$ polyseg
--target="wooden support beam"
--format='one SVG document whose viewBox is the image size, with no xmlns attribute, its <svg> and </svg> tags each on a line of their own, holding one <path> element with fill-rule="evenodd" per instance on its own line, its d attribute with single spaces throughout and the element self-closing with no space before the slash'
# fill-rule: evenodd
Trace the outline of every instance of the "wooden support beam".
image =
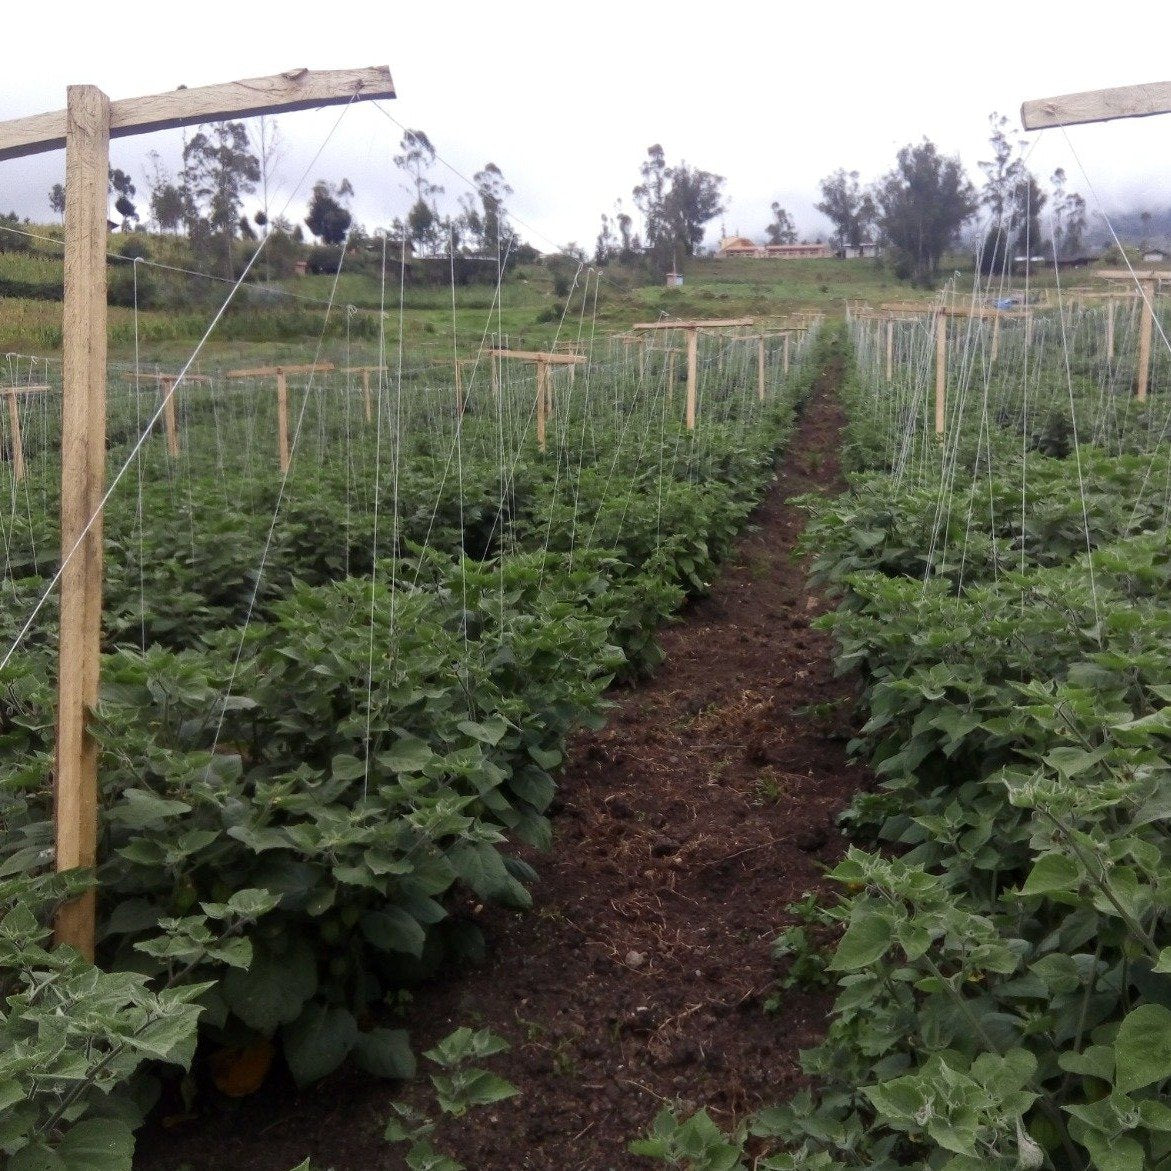
<svg viewBox="0 0 1171 1171">
<path fill-rule="evenodd" d="M 937 438 L 943 438 L 945 429 L 947 355 L 947 314 L 941 313 L 937 315 L 936 328 L 936 369 L 935 392 L 935 433 Z"/>
<path fill-rule="evenodd" d="M 751 326 L 756 323 L 754 318 L 737 318 L 735 319 L 719 319 L 692 321 L 665 321 L 635 324 L 631 326 L 632 331 L 665 330 L 669 329 L 690 331 L 745 326 Z"/>
<path fill-rule="evenodd" d="M 687 375 L 685 409 L 685 424 L 687 430 L 694 431 L 696 422 L 697 402 L 697 374 L 698 328 L 688 328 L 687 333 Z"/>
<path fill-rule="evenodd" d="M 106 247 L 110 104 L 107 96 L 94 86 L 72 86 L 67 90 L 66 247 L 64 274 L 61 541 L 62 561 L 58 658 L 58 699 L 54 797 L 57 870 L 94 869 L 97 861 L 98 745 L 87 724 L 98 700 L 102 595 L 102 517 L 100 507 L 105 488 L 106 426 Z M 71 946 L 92 961 L 95 945 L 95 893 L 93 888 L 60 908 L 55 925 L 55 941 Z"/>
<path fill-rule="evenodd" d="M 1142 305 L 1140 328 L 1136 394 L 1137 401 L 1143 402 L 1147 401 L 1149 383 L 1153 326 L 1153 304 L 1156 291 L 1155 281 L 1143 280 L 1142 285 L 1144 295 Z"/>
<path fill-rule="evenodd" d="M 784 335 L 783 352 L 783 373 L 788 376 L 790 365 L 790 335 L 787 331 Z"/>
<path fill-rule="evenodd" d="M 493 356 L 506 359 L 512 359 L 531 362 L 543 362 L 550 365 L 579 365 L 585 363 L 586 358 L 582 355 L 551 352 L 510 350 L 506 349 L 491 349 L 487 352 Z"/>
<path fill-rule="evenodd" d="M 757 379 L 758 400 L 763 403 L 765 399 L 765 378 L 766 344 L 763 336 L 758 338 L 757 371 L 758 378 Z"/>
<path fill-rule="evenodd" d="M 1022 126 L 1028 130 L 1171 113 L 1171 81 L 1145 84 L 1074 93 L 1023 102 L 1021 109 Z"/>
<path fill-rule="evenodd" d="M 513 359 L 536 364 L 536 423 L 538 448 L 542 453 L 546 451 L 546 428 L 547 418 L 552 412 L 552 399 L 548 371 L 549 366 L 567 366 L 573 368 L 586 362 L 585 355 L 537 351 L 520 351 L 496 348 L 488 351 L 493 360 Z"/>
<path fill-rule="evenodd" d="M 893 379 L 893 360 L 894 338 L 894 323 L 893 318 L 889 318 L 886 322 L 886 363 L 885 368 L 886 380 L 889 384 Z"/>
<path fill-rule="evenodd" d="M 176 460 L 179 455 L 179 444 L 174 395 L 180 380 L 184 383 L 211 383 L 210 376 L 189 374 L 182 377 L 176 374 L 129 372 L 125 376 L 128 380 L 138 382 L 146 380 L 156 382 L 163 399 L 164 426 L 169 457 Z"/>
<path fill-rule="evenodd" d="M 117 138 L 231 118 L 241 118 L 337 105 L 353 101 L 396 97 L 388 67 L 380 66 L 350 70 L 312 71 L 300 68 L 265 77 L 195 88 L 181 88 L 173 92 L 110 102 L 110 137 Z M 56 149 L 66 145 L 67 111 L 57 111 L 21 119 L 0 125 L 0 161 Z"/>
</svg>

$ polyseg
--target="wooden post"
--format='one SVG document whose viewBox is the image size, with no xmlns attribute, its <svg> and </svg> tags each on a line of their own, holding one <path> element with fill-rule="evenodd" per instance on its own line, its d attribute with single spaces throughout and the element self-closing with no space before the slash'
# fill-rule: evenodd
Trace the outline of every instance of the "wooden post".
<svg viewBox="0 0 1171 1171">
<path fill-rule="evenodd" d="M 937 314 L 936 331 L 936 369 L 935 392 L 935 433 L 938 438 L 943 438 L 945 423 L 947 357 L 947 314 L 941 311 Z"/>
<path fill-rule="evenodd" d="M 491 387 L 494 397 L 499 398 L 501 390 L 500 369 L 499 360 L 496 354 L 492 353 L 490 356 L 491 370 Z"/>
<path fill-rule="evenodd" d="M 889 384 L 893 379 L 893 357 L 894 323 L 893 318 L 888 318 L 886 325 L 886 380 Z"/>
<path fill-rule="evenodd" d="M 67 101 L 66 156 L 66 247 L 64 289 L 61 538 L 62 559 L 58 663 L 58 706 L 54 794 L 57 870 L 96 867 L 98 746 L 86 724 L 98 700 L 102 598 L 102 519 L 100 507 L 105 487 L 106 387 L 106 226 L 111 102 L 94 86 L 69 86 Z M 92 961 L 95 947 L 95 893 L 93 888 L 61 907 L 55 925 L 55 941 L 72 946 Z"/>
<path fill-rule="evenodd" d="M 545 404 L 548 393 L 549 367 L 543 362 L 537 362 L 537 450 L 541 452 L 545 451 Z"/>
<path fill-rule="evenodd" d="M 353 367 L 340 367 L 342 373 L 359 373 L 362 378 L 362 382 L 365 422 L 369 426 L 373 421 L 373 415 L 370 379 L 371 373 L 383 373 L 388 369 L 384 366 L 363 366 Z"/>
<path fill-rule="evenodd" d="M 697 352 L 698 330 L 690 327 L 687 331 L 687 372 L 685 418 L 686 429 L 692 432 L 695 428 L 697 405 Z"/>
<path fill-rule="evenodd" d="M 163 399 L 163 414 L 168 454 L 170 458 L 175 459 L 180 455 L 175 403 L 175 394 L 180 381 L 180 376 L 176 374 L 150 373 L 133 372 L 126 375 L 127 379 L 136 383 L 146 379 L 156 382 Z M 184 384 L 199 382 L 207 383 L 211 381 L 210 376 L 187 374 L 181 379 Z"/>
<path fill-rule="evenodd" d="M 14 483 L 22 482 L 26 474 L 26 466 L 23 450 L 23 444 L 17 395 L 32 392 L 48 392 L 50 388 L 47 384 L 26 384 L 4 388 L 7 399 L 11 446 L 11 457 Z"/>
<path fill-rule="evenodd" d="M 990 360 L 994 363 L 998 360 L 1001 316 L 998 312 L 993 319 L 993 324 L 991 350 Z"/>
<path fill-rule="evenodd" d="M 227 378 L 258 378 L 275 377 L 277 396 L 277 440 L 279 464 L 282 475 L 288 471 L 291 461 L 288 428 L 288 397 L 287 376 L 290 374 L 330 372 L 336 369 L 332 363 L 266 367 L 228 371 Z"/>
<path fill-rule="evenodd" d="M 14 482 L 18 483 L 22 482 L 25 476 L 25 469 L 19 413 L 15 389 L 10 388 L 6 390 L 10 430 L 11 456 Z"/>
<path fill-rule="evenodd" d="M 758 400 L 763 403 L 765 399 L 765 375 L 766 345 L 764 337 L 762 335 L 758 340 Z"/>
<path fill-rule="evenodd" d="M 1171 270 L 1148 269 L 1135 271 L 1125 269 L 1101 271 L 1095 275 L 1112 282 L 1122 282 L 1132 285 L 1137 282 L 1141 299 L 1141 313 L 1139 329 L 1139 351 L 1136 375 L 1136 399 L 1144 403 L 1148 397 L 1155 297 L 1160 283 L 1171 281 Z M 1108 313 L 1108 355 L 1113 358 L 1113 314 Z M 1113 300 L 1108 305 L 1113 306 Z"/>
<path fill-rule="evenodd" d="M 277 424 L 279 465 L 281 473 L 287 473 L 290 461 L 288 430 L 288 393 L 286 375 L 284 370 L 278 368 L 276 372 L 277 406 Z"/>
<path fill-rule="evenodd" d="M 1108 362 L 1112 362 L 1114 357 L 1115 345 L 1115 324 L 1116 302 L 1111 298 L 1107 303 L 1106 348 Z"/>
<path fill-rule="evenodd" d="M 548 415 L 551 414 L 552 402 L 548 371 L 550 365 L 574 366 L 584 364 L 586 360 L 584 355 L 552 352 L 528 351 L 516 351 L 504 349 L 492 349 L 487 352 L 491 358 L 520 360 L 536 364 L 536 422 L 538 449 L 543 453 L 546 449 L 546 428 Z"/>
<path fill-rule="evenodd" d="M 1141 286 L 1143 295 L 1140 328 L 1136 397 L 1138 402 L 1146 402 L 1148 395 L 1153 324 L 1153 306 L 1156 293 L 1156 282 L 1152 280 L 1143 280 Z"/>
<path fill-rule="evenodd" d="M 783 353 L 783 373 L 787 376 L 789 372 L 790 364 L 790 335 L 787 331 L 784 336 Z"/>
<path fill-rule="evenodd" d="M 314 74 L 302 68 L 274 76 L 112 102 L 96 86 L 69 86 L 66 110 L 0 123 L 0 161 L 66 147 L 66 200 L 64 263 L 61 551 L 57 734 L 54 797 L 57 870 L 90 867 L 96 863 L 97 797 L 97 748 L 86 727 L 87 714 L 97 701 L 100 669 L 99 643 L 102 600 L 102 504 L 105 477 L 106 227 L 110 138 L 263 113 L 272 113 L 395 96 L 388 69 L 374 68 Z M 90 957 L 94 954 L 94 896 L 92 892 L 60 908 L 55 937 Z"/>
</svg>

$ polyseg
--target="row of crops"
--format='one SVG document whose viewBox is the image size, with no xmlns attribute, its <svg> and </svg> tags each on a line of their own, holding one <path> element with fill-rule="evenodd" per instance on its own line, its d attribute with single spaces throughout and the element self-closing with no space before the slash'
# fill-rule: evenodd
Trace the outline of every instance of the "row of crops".
<svg viewBox="0 0 1171 1171">
<path fill-rule="evenodd" d="M 103 692 L 92 726 L 101 748 L 97 967 L 47 943 L 53 908 L 88 878 L 51 875 L 55 616 L 54 596 L 28 621 L 57 571 L 58 409 L 49 393 L 25 404 L 26 478 L 12 484 L 0 523 L 4 578 L 0 715 L 0 1144 L 11 1168 L 128 1167 L 135 1129 L 157 1096 L 160 1063 L 187 1068 L 198 1046 L 246 1066 L 276 1049 L 302 1085 L 353 1059 L 375 1076 L 409 1077 L 415 1065 L 408 1038 L 387 1011 L 410 986 L 483 954 L 474 908 L 485 899 L 524 908 L 535 872 L 515 855 L 516 844 L 551 845 L 550 806 L 568 734 L 604 720 L 607 685 L 652 670 L 660 658 L 654 630 L 704 591 L 772 476 L 777 452 L 824 356 L 811 336 L 785 377 L 780 338 L 768 344 L 766 397 L 759 399 L 757 341 L 704 339 L 697 429 L 683 427 L 683 362 L 657 351 L 640 360 L 603 360 L 553 377 L 547 452 L 535 448 L 533 372 L 505 371 L 498 392 L 471 374 L 458 412 L 453 387 L 418 374 L 377 384 L 371 420 L 354 385 L 315 376 L 289 386 L 293 463 L 283 477 L 275 459 L 273 386 L 216 380 L 179 388 L 177 457 L 157 432 L 137 443 L 155 395 L 130 381 L 111 397 L 109 471 L 125 473 L 106 511 Z"/>
<path fill-rule="evenodd" d="M 792 982 L 836 983 L 837 995 L 826 1042 L 803 1057 L 816 1088 L 760 1115 L 736 1136 L 713 1136 L 704 1115 L 689 1121 L 689 1140 L 707 1142 L 704 1166 L 741 1166 L 746 1142 L 769 1152 L 752 1166 L 808 1169 L 893 1168 L 1145 1171 L 1171 1167 L 1171 950 L 1166 926 L 1171 904 L 1171 629 L 1167 381 L 1156 375 L 1148 404 L 1133 401 L 1134 351 L 1105 351 L 1104 308 L 1038 318 L 1028 347 L 1009 334 L 993 362 L 986 322 L 954 332 L 948 359 L 949 403 L 945 436 L 934 435 L 932 323 L 898 323 L 894 375 L 886 379 L 884 323 L 856 318 L 850 328 L 857 369 L 847 388 L 849 490 L 835 500 L 810 500 L 806 545 L 815 578 L 839 603 L 824 622 L 836 639 L 838 665 L 860 678 L 860 731 L 850 747 L 874 766 L 876 786 L 857 798 L 843 820 L 854 844 L 832 873 L 841 899 L 785 933 L 778 947 Z M 664 1118 L 657 1140 L 664 1151 L 680 1132 Z"/>
</svg>

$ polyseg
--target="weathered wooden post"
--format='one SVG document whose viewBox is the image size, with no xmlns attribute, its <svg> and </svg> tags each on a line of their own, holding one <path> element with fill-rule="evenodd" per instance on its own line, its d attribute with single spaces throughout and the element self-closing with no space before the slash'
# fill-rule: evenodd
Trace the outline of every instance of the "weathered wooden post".
<svg viewBox="0 0 1171 1171">
<path fill-rule="evenodd" d="M 584 355 L 552 352 L 526 351 L 517 351 L 505 349 L 493 349 L 488 351 L 492 359 L 508 359 L 524 361 L 536 365 L 536 427 L 538 448 L 542 453 L 546 451 L 547 416 L 551 411 L 551 399 L 549 386 L 548 369 L 549 365 L 561 365 L 574 366 L 584 364 L 586 360 Z"/>
<path fill-rule="evenodd" d="M 0 161 L 66 147 L 65 287 L 63 327 L 63 381 L 61 529 L 62 557 L 56 764 L 54 784 L 57 869 L 92 868 L 96 861 L 97 805 L 97 744 L 86 728 L 87 713 L 96 705 L 99 681 L 102 574 L 102 502 L 105 486 L 106 314 L 106 266 L 109 139 L 265 112 L 274 113 L 395 95 L 388 69 L 377 68 L 314 74 L 301 69 L 270 77 L 113 102 L 95 86 L 69 86 L 66 109 L 0 124 Z M 95 897 L 92 891 L 62 907 L 57 920 L 55 937 L 93 958 Z"/>
<path fill-rule="evenodd" d="M 765 375 L 766 353 L 766 343 L 765 338 L 762 334 L 758 339 L 757 370 L 757 387 L 758 399 L 761 403 L 765 401 Z"/>
<path fill-rule="evenodd" d="M 893 317 L 888 317 L 886 323 L 886 354 L 885 377 L 888 383 L 893 380 L 894 327 L 894 321 Z"/>
</svg>

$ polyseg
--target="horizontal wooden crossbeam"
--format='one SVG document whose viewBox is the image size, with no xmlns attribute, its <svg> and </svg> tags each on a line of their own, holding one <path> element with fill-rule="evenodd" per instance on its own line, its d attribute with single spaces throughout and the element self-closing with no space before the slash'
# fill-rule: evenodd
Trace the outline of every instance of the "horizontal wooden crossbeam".
<svg viewBox="0 0 1171 1171">
<path fill-rule="evenodd" d="M 509 359 L 552 364 L 572 365 L 583 364 L 586 360 L 584 356 L 571 354 L 549 352 L 523 351 L 504 349 L 490 349 L 486 352 L 492 356 Z"/>
<path fill-rule="evenodd" d="M 1171 81 L 1145 84 L 1066 94 L 1048 98 L 1026 101 L 1021 108 L 1022 125 L 1027 130 L 1171 113 Z"/>
<path fill-rule="evenodd" d="M 1124 269 L 1120 270 L 1102 270 L 1095 274 L 1100 278 L 1112 281 L 1134 282 L 1157 281 L 1166 282 L 1171 281 L 1171 270 L 1137 269 L 1133 271 Z"/>
<path fill-rule="evenodd" d="M 223 118 L 270 114 L 342 104 L 355 100 L 396 97 L 388 67 L 378 66 L 363 69 L 313 72 L 303 68 L 265 77 L 189 89 L 182 86 L 175 92 L 110 102 L 110 138 L 115 138 L 219 120 Z M 64 147 L 66 137 L 66 111 L 62 110 L 7 122 L 0 126 L 0 161 Z"/>
<path fill-rule="evenodd" d="M 52 388 L 47 384 L 22 384 L 5 386 L 1 388 L 5 394 L 12 395 L 29 392 L 49 392 Z"/>
<path fill-rule="evenodd" d="M 162 384 L 172 384 L 181 381 L 185 384 L 192 383 L 210 383 L 214 380 L 210 376 L 201 374 L 189 374 L 185 375 L 150 372 L 137 373 L 133 372 L 126 372 L 124 376 L 127 381 L 156 381 Z"/>
<path fill-rule="evenodd" d="M 324 372 L 332 372 L 336 367 L 331 363 L 318 364 L 275 366 L 227 371 L 227 378 L 264 377 L 305 373 Z"/>
<path fill-rule="evenodd" d="M 693 321 L 666 321 L 650 323 L 641 323 L 632 325 L 630 329 L 637 331 L 674 329 L 679 330 L 700 330 L 746 326 L 752 326 L 755 322 L 753 318 L 739 318 L 735 319 L 720 319 Z"/>
</svg>

